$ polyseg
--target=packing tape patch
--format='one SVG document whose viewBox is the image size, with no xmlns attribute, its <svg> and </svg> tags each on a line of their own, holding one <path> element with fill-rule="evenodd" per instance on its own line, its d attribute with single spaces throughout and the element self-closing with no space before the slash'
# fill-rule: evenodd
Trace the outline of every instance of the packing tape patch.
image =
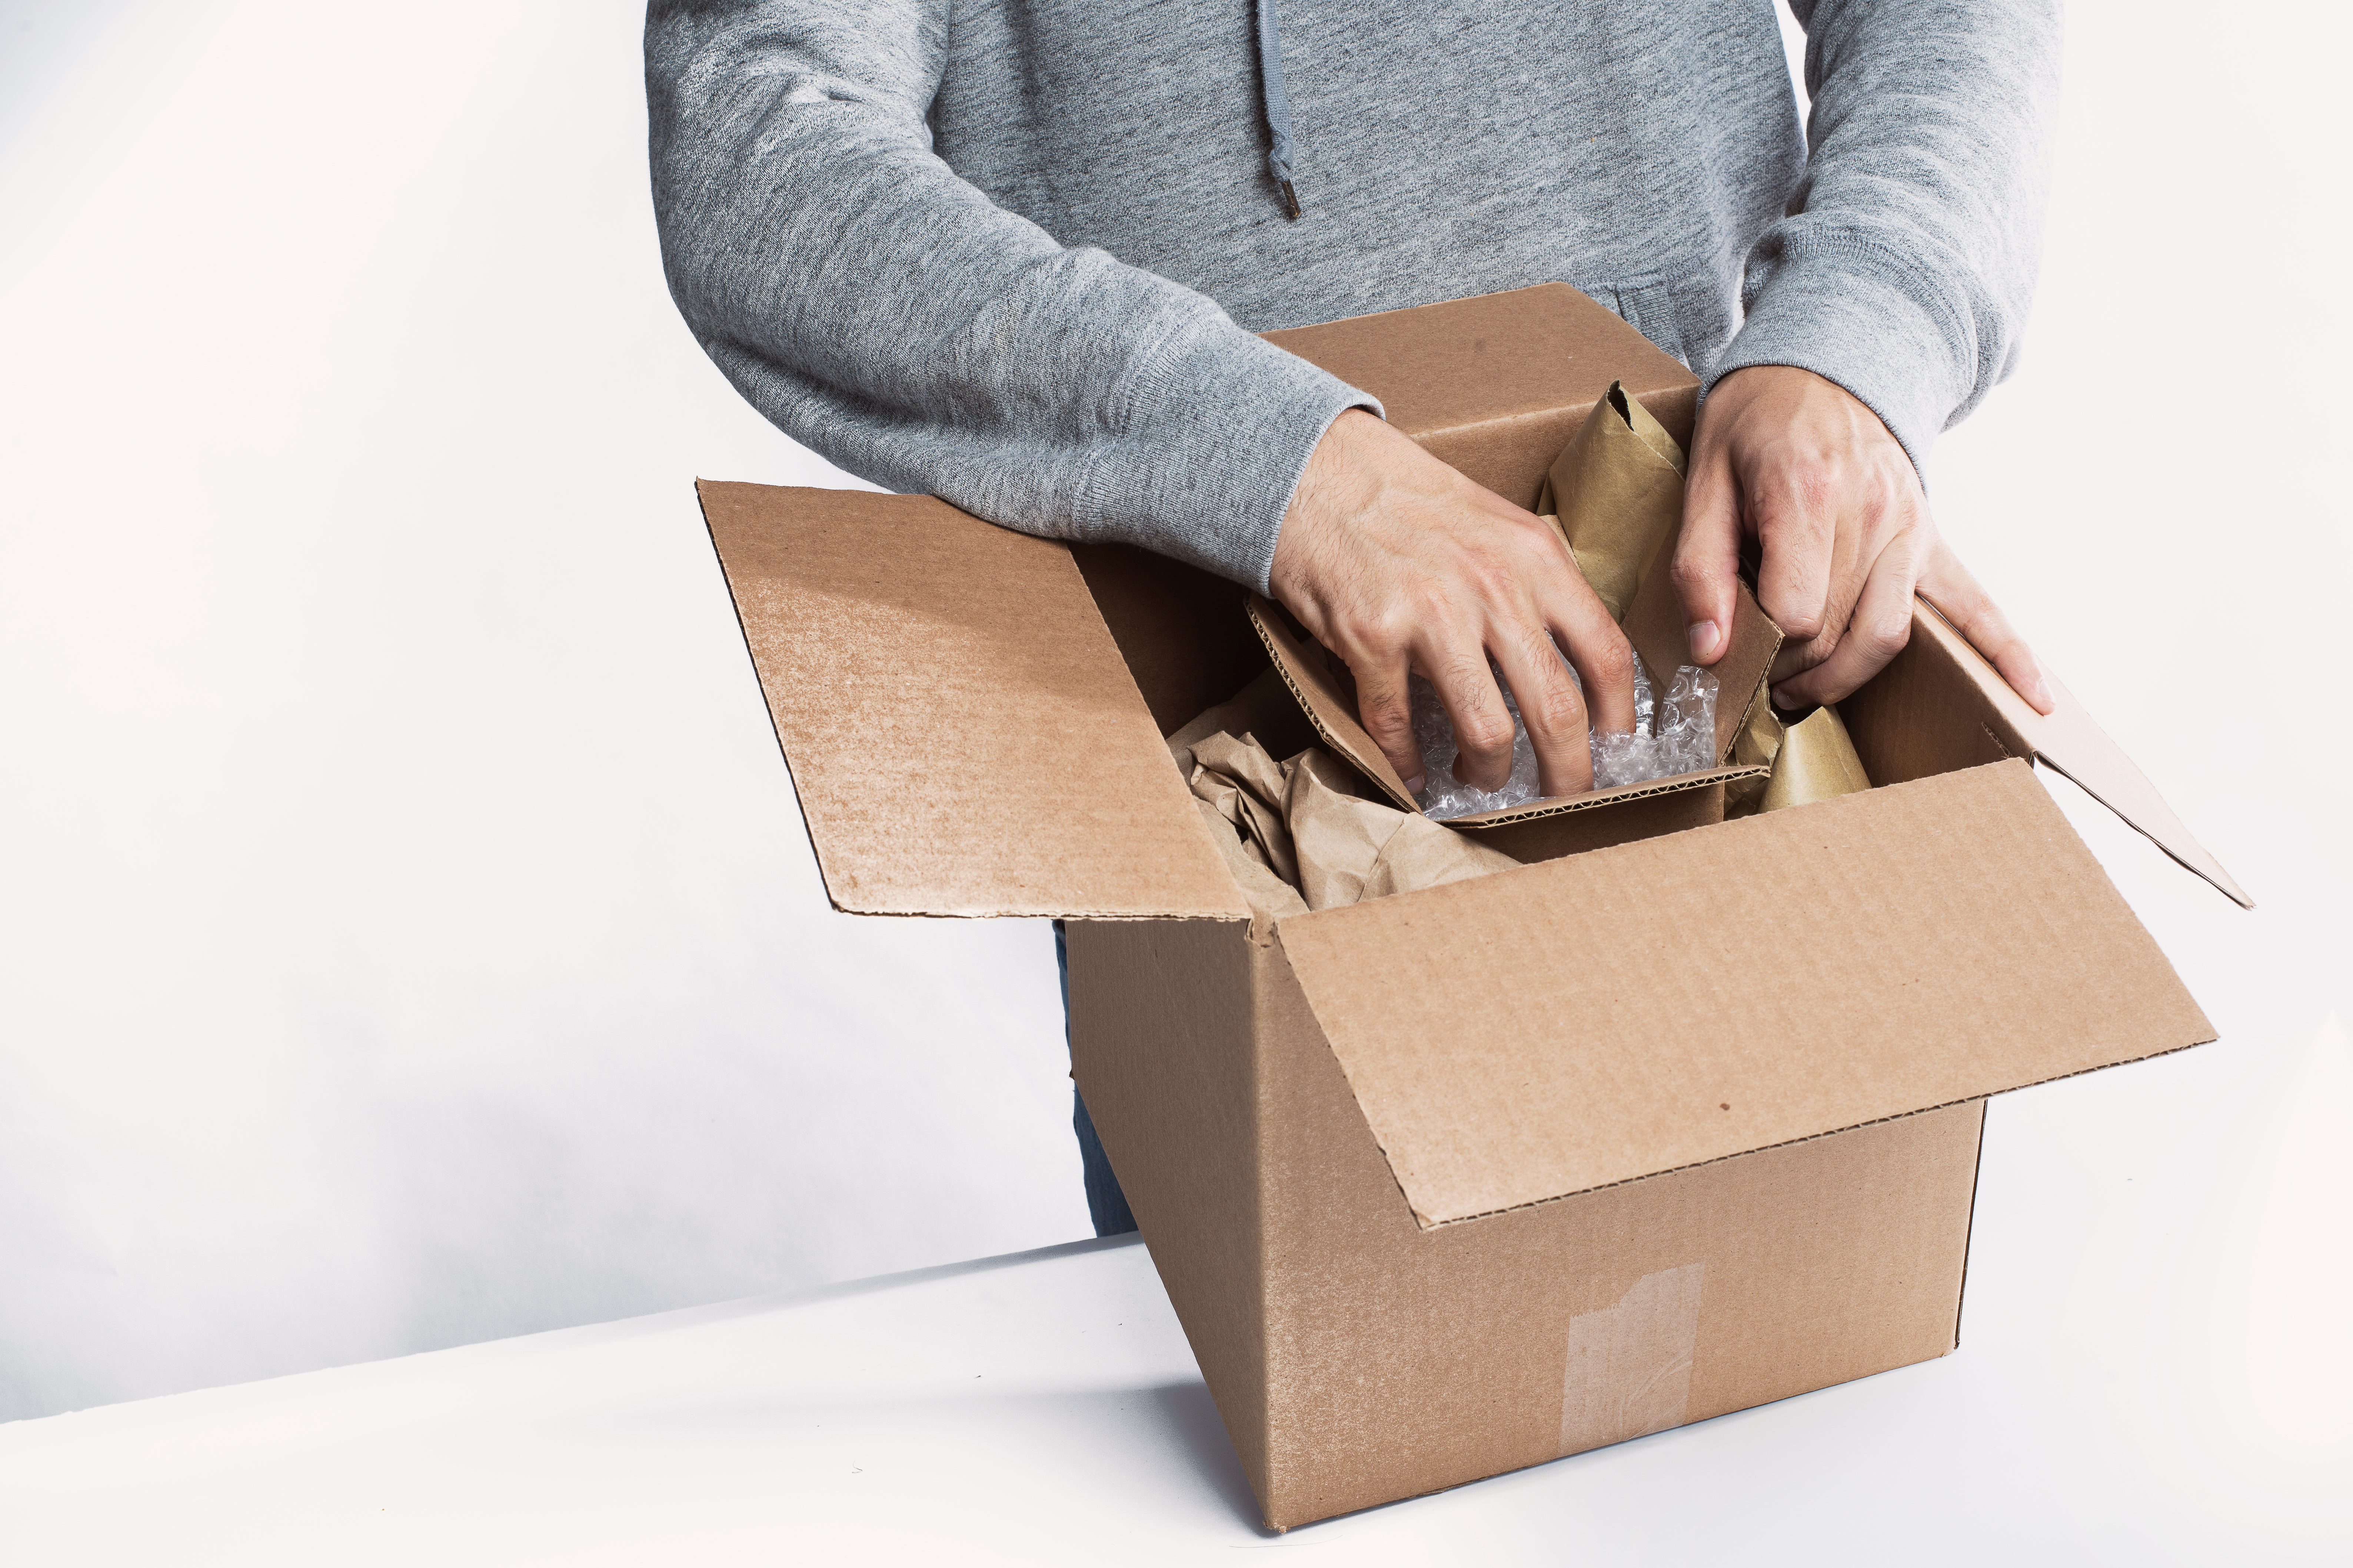
<svg viewBox="0 0 2353 1568">
<path fill-rule="evenodd" d="M 1675 1427 L 1685 1422 L 1698 1327 L 1704 1265 L 1695 1263 L 1642 1277 L 1615 1305 L 1572 1318 L 1567 1339 L 1559 1453 L 1565 1456 Z"/>
</svg>

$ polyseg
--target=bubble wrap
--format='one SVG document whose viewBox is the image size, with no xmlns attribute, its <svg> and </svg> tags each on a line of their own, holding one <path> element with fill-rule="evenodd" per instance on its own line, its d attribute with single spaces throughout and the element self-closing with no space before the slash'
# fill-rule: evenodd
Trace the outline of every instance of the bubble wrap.
<svg viewBox="0 0 2353 1568">
<path fill-rule="evenodd" d="M 1596 788 L 1605 788 L 1707 769 L 1715 765 L 1715 711 L 1719 682 L 1707 669 L 1687 664 L 1676 670 L 1662 702 L 1657 701 L 1648 670 L 1639 658 L 1635 661 L 1636 728 L 1623 734 L 1595 732 L 1589 737 Z M 1428 816 L 1440 820 L 1517 805 L 1538 798 L 1538 769 L 1533 744 L 1509 688 L 1496 676 L 1514 729 L 1511 773 L 1502 788 L 1489 793 L 1458 782 L 1451 768 L 1459 753 L 1449 717 L 1430 683 L 1417 675 L 1410 682 L 1414 731 L 1427 766 L 1426 787 L 1418 798 Z"/>
</svg>

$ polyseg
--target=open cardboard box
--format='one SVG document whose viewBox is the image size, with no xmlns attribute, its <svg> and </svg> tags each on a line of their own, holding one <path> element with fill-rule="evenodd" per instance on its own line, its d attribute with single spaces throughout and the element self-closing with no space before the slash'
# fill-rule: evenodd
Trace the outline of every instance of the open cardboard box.
<svg viewBox="0 0 2353 1568">
<path fill-rule="evenodd" d="M 2064 773 L 2234 900 L 2246 899 L 2054 679 L 2055 715 L 2037 716 L 1933 610 L 1918 606 L 1910 647 L 1841 710 L 1877 788 L 1725 823 L 1721 779 L 1537 815 L 1496 841 L 1532 864 L 1482 879 L 1271 921 L 1252 919 L 1161 739 L 1264 670 L 1271 652 L 1238 587 L 1127 547 L 1072 547 L 995 528 L 930 498 L 704 483 L 701 493 L 832 902 L 856 914 L 1068 916 L 1074 1072 L 1270 1525 L 1281 1528 L 1434 1489 L 1943 1354 L 1956 1346 L 1985 1096 L 2212 1040 L 2214 1030 L 2036 779 L 2035 762 Z M 1393 422 L 1473 478 L 1521 504 L 1613 377 L 1687 443 L 1697 390 L 1691 375 L 1595 302 L 1556 285 L 1273 334 L 1275 341 L 1383 397 Z"/>
</svg>

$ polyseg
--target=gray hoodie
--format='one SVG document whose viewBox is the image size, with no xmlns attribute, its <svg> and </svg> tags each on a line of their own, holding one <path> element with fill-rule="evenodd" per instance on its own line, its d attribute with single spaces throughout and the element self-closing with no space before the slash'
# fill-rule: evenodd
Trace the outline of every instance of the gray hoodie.
<svg viewBox="0 0 2353 1568">
<path fill-rule="evenodd" d="M 1770 0 L 654 0 L 646 29 L 655 205 L 672 295 L 699 340 L 744 395 L 789 435 L 850 471 L 1036 534 L 1138 543 L 1264 589 L 1282 517 L 1311 448 L 1337 413 L 1373 399 L 1252 335 L 1262 331 L 1560 279 L 1599 298 L 1709 382 L 1746 364 L 1802 365 L 1841 384 L 1875 410 L 1917 460 L 2013 363 L 2033 282 L 2057 91 L 2060 26 L 2055 0 L 1799 0 L 1812 117 L 1800 130 Z"/>
</svg>

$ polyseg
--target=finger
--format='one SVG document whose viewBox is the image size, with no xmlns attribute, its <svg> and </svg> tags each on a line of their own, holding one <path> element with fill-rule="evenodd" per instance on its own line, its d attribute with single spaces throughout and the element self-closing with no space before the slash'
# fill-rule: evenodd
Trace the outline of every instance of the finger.
<svg viewBox="0 0 2353 1568">
<path fill-rule="evenodd" d="M 1627 733 L 1636 727 L 1634 655 L 1631 645 L 1597 596 L 1579 582 L 1576 589 L 1560 595 L 1548 607 L 1547 618 L 1553 639 L 1564 650 L 1577 672 L 1588 723 L 1606 732 Z"/>
<path fill-rule="evenodd" d="M 1821 624 L 1814 637 L 1785 642 L 1773 661 L 1770 677 L 1778 684 L 1830 659 L 1847 636 L 1867 587 L 1897 530 L 1897 510 L 1887 496 L 1872 489 L 1859 495 L 1851 490 L 1841 500 L 1841 512 L 1835 521 Z"/>
<path fill-rule="evenodd" d="M 1859 494 L 1851 487 L 1841 493 L 1833 519 L 1831 551 L 1820 626 L 1813 637 L 1799 645 L 1798 668 L 1809 668 L 1829 658 L 1846 636 L 1863 595 L 1893 533 L 1886 498 L 1870 490 Z"/>
<path fill-rule="evenodd" d="M 1702 445 L 1687 480 L 1683 527 L 1670 571 L 1684 616 L 1692 656 L 1700 665 L 1713 664 L 1727 648 L 1736 597 L 1740 537 L 1739 497 L 1727 454 L 1719 443 Z"/>
<path fill-rule="evenodd" d="M 1421 667 L 1433 684 L 1451 722 L 1458 752 L 1451 770 L 1456 782 L 1484 791 L 1499 790 L 1509 778 L 1515 729 L 1479 637 L 1454 634 L 1441 648 L 1432 648 L 1421 658 Z"/>
<path fill-rule="evenodd" d="M 1426 766 L 1412 726 L 1409 658 L 1402 650 L 1392 656 L 1364 656 L 1347 660 L 1357 687 L 1360 722 L 1410 793 L 1419 795 L 1426 784 Z"/>
<path fill-rule="evenodd" d="M 1836 486 L 1831 481 L 1786 466 L 1761 481 L 1751 481 L 1746 499 L 1749 520 L 1759 538 L 1763 554 L 1757 580 L 1759 606 L 1795 641 L 1810 641 L 1826 626 L 1837 535 Z"/>
<path fill-rule="evenodd" d="M 1542 624 L 1531 624 L 1516 634 L 1499 638 L 1492 650 L 1518 705 L 1538 762 L 1540 793 L 1547 796 L 1579 794 L 1592 787 L 1592 771 L 1586 702 L 1547 630 Z"/>
<path fill-rule="evenodd" d="M 1776 706 L 1786 708 L 1839 701 L 1864 684 L 1906 646 L 1910 633 L 1914 589 L 1920 574 L 1926 531 L 1909 529 L 1893 539 L 1873 564 L 1849 623 L 1827 658 L 1800 674 L 1772 687 Z"/>
<path fill-rule="evenodd" d="M 1917 589 L 2001 673 L 2007 682 L 2038 712 L 2049 716 L 2056 706 L 2033 653 L 1940 536 L 1928 554 Z"/>
</svg>

